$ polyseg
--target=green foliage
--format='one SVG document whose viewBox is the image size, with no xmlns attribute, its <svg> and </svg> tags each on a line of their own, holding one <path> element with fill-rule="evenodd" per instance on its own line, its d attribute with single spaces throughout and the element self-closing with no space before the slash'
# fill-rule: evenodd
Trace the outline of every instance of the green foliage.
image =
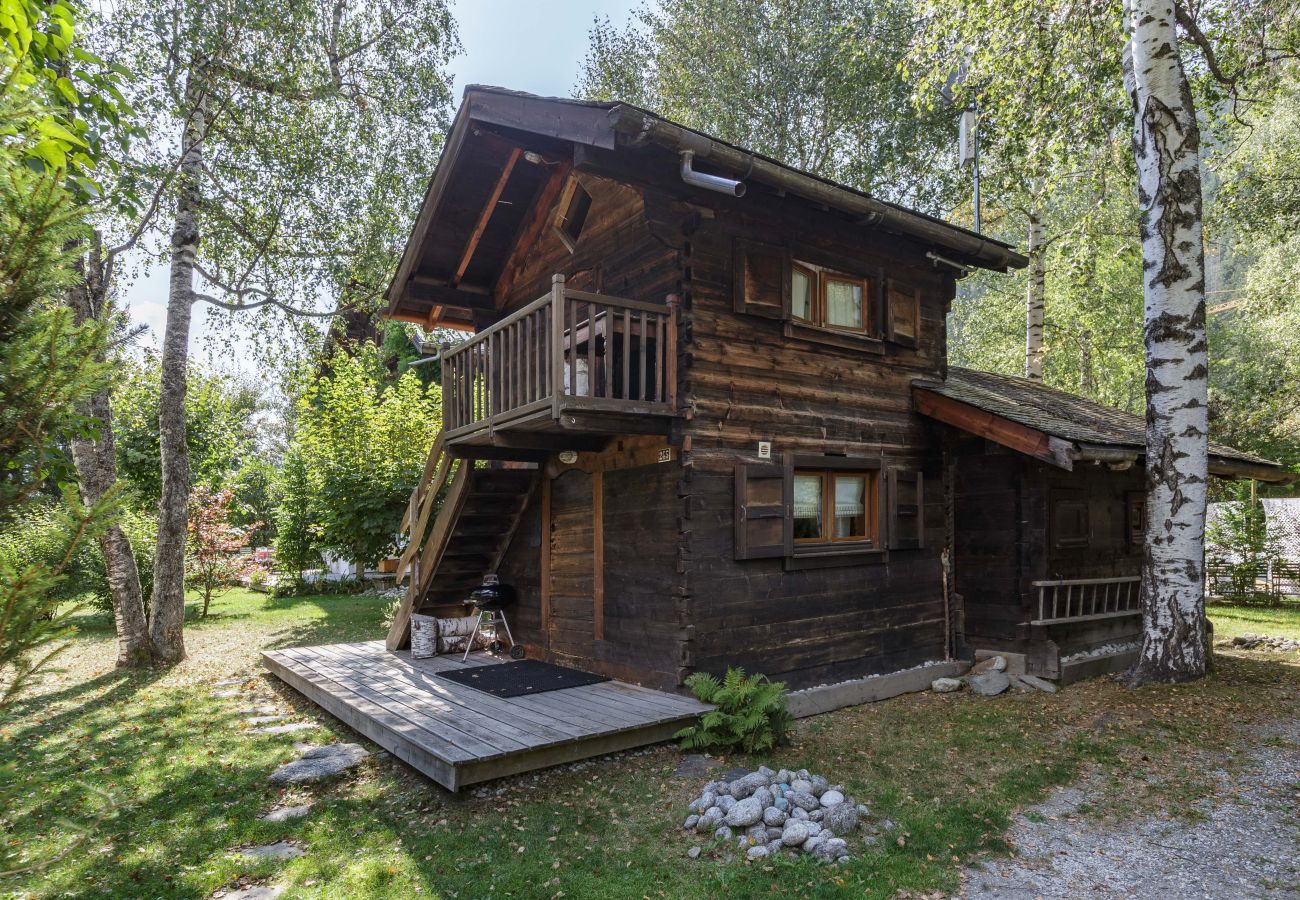
<svg viewBox="0 0 1300 900">
<path fill-rule="evenodd" d="M 1217 504 L 1215 518 L 1208 524 L 1206 534 L 1208 562 L 1226 572 L 1226 578 L 1216 576 L 1215 587 L 1231 602 L 1270 602 L 1276 599 L 1260 588 L 1259 582 L 1269 570 L 1269 565 L 1280 557 L 1280 545 L 1277 537 L 1269 528 L 1263 507 L 1253 495 L 1249 482 L 1235 482 L 1229 492 L 1235 499 Z"/>
<path fill-rule="evenodd" d="M 257 391 L 230 378 L 191 365 L 185 404 L 186 443 L 189 451 L 192 485 L 220 490 L 246 465 L 250 465 L 256 450 L 256 416 L 262 405 Z M 159 422 L 160 370 L 157 357 L 149 353 L 141 363 L 125 366 L 114 386 L 112 398 L 119 476 L 131 484 L 143 508 L 156 508 L 160 493 L 161 463 Z M 266 497 L 258 498 L 257 474 L 248 473 L 248 502 L 265 504 Z"/>
<path fill-rule="evenodd" d="M 68 556 L 68 511 L 61 503 L 42 498 L 23 504 L 0 529 L 0 558 L 11 571 L 21 571 L 33 566 L 48 571 L 61 570 L 61 579 L 47 590 L 47 598 L 56 605 L 79 600 L 97 585 L 96 568 L 98 549 L 92 542 L 83 542 Z"/>
<path fill-rule="evenodd" d="M 249 544 L 254 547 L 269 546 L 275 542 L 275 519 L 280 500 L 281 475 L 276 466 L 263 455 L 246 457 L 242 465 L 226 482 L 234 494 L 229 516 L 231 525 L 244 527 L 258 525 L 249 535 Z"/>
<path fill-rule="evenodd" d="M 768 750 L 782 743 L 793 721 L 787 709 L 787 697 L 784 683 L 770 681 L 762 674 L 747 677 L 742 669 L 729 667 L 722 681 L 706 673 L 695 673 L 687 679 L 686 684 L 698 699 L 718 707 L 701 717 L 700 722 L 681 731 L 676 735 L 685 750 L 741 751 L 751 753 Z"/>
<path fill-rule="evenodd" d="M 413 372 L 391 378 L 375 346 L 366 342 L 349 354 L 338 350 L 329 361 L 330 374 L 309 385 L 298 405 L 296 433 L 286 458 L 279 523 L 281 563 L 301 564 L 315 552 L 328 551 L 371 567 L 395 549 L 401 517 L 423 470 L 425 448 L 430 446 L 441 424 L 439 389 L 423 387 Z"/>
<path fill-rule="evenodd" d="M 157 517 L 153 511 L 144 511 L 125 504 L 118 514 L 117 522 L 127 537 L 133 551 L 142 592 L 142 600 L 147 614 L 152 591 L 157 533 Z M 87 606 L 112 615 L 113 609 L 106 568 L 100 548 L 96 545 L 86 552 L 85 570 L 79 582 L 89 593 L 83 598 Z"/>
<path fill-rule="evenodd" d="M 965 178 L 948 165 L 956 135 L 955 115 L 945 110 L 915 107 L 910 101 L 911 88 L 898 69 L 919 21 L 912 3 L 902 0 L 761 0 L 739 3 L 729 0 L 656 0 L 639 10 L 632 25 L 618 30 L 606 20 L 595 23 L 574 93 L 584 98 L 618 100 L 644 106 L 664 116 L 794 166 L 915 207 L 940 213 L 948 208 L 954 185 Z"/>
</svg>

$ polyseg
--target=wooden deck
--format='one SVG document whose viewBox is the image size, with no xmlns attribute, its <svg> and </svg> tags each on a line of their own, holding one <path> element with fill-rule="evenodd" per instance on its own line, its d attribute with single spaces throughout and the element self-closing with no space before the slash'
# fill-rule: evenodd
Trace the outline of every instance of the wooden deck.
<svg viewBox="0 0 1300 900">
<path fill-rule="evenodd" d="M 407 651 L 388 651 L 380 641 L 272 650 L 261 654 L 268 670 L 343 722 L 452 791 L 482 781 L 663 741 L 712 707 L 693 699 L 614 681 L 503 700 L 449 680 L 433 677 L 438 671 L 500 662 L 485 653 L 472 654 L 464 664 L 456 654 L 413 660 Z"/>
</svg>

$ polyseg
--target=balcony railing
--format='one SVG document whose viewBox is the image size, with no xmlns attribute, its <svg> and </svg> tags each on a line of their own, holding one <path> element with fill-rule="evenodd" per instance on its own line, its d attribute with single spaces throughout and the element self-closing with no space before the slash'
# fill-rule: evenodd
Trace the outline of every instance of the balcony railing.
<svg viewBox="0 0 1300 900">
<path fill-rule="evenodd" d="M 1029 624 L 1046 625 L 1079 622 L 1140 614 L 1140 576 L 1044 581 L 1035 581 L 1031 584 L 1038 592 L 1038 617 Z"/>
<path fill-rule="evenodd" d="M 674 297 L 662 304 L 567 289 L 562 275 L 555 275 L 551 292 L 443 353 L 442 362 L 444 425 L 449 439 L 486 429 L 496 430 L 527 419 L 534 422 L 549 416 L 558 422 L 565 413 L 582 412 L 663 415 L 676 414 L 676 311 Z"/>
</svg>

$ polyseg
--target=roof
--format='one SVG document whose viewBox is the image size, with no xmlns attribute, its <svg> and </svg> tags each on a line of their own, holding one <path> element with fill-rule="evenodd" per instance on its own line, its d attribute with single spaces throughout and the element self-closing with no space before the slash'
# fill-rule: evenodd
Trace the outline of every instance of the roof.
<svg viewBox="0 0 1300 900">
<path fill-rule="evenodd" d="M 1025 378 L 952 366 L 945 381 L 918 380 L 913 383 L 914 388 L 1021 427 L 983 435 L 1007 445 L 1032 431 L 1049 438 L 1042 444 L 1043 454 L 1015 447 L 1069 469 L 1074 460 L 1108 460 L 1135 459 L 1144 454 L 1146 445 L 1144 418 Z M 1209 446 L 1212 474 L 1234 477 L 1248 477 L 1266 481 L 1291 481 L 1296 475 L 1277 463 L 1212 441 Z M 950 405 L 944 408 L 920 402 L 921 412 L 959 427 L 988 420 L 965 419 L 958 423 L 960 410 Z"/>
<path fill-rule="evenodd" d="M 549 204 L 547 166 L 560 159 L 581 167 L 581 157 L 613 151 L 633 151 L 658 171 L 675 172 L 682 152 L 691 150 L 699 168 L 769 188 L 772 194 L 798 197 L 822 209 L 849 216 L 845 224 L 908 236 L 962 267 L 1001 270 L 1025 266 L 1027 259 L 1006 243 L 785 165 L 780 162 L 685 127 L 628 103 L 542 97 L 490 86 L 470 85 L 465 91 L 388 294 L 390 317 L 434 321 L 445 307 L 467 311 L 459 322 L 469 322 L 469 310 L 492 308 L 482 299 L 493 293 L 532 208 Z"/>
</svg>

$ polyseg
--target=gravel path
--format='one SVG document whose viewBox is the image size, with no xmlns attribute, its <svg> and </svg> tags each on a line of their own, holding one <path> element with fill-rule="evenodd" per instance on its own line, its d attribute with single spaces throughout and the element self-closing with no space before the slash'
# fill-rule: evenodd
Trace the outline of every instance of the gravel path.
<svg viewBox="0 0 1300 900">
<path fill-rule="evenodd" d="M 1198 807 L 1208 818 L 1195 823 L 1158 818 L 1143 819 L 1120 827 L 1101 825 L 1082 816 L 1066 821 L 1092 794 L 1086 785 L 1061 789 L 1045 802 L 1019 815 L 1008 834 L 1015 856 L 990 860 L 963 872 L 964 897 L 971 898 L 1179 898 L 1215 898 L 1300 897 L 1300 722 L 1292 721 L 1268 730 L 1266 742 L 1252 748 L 1247 768 L 1232 778 L 1218 771 L 1219 791 Z"/>
</svg>

